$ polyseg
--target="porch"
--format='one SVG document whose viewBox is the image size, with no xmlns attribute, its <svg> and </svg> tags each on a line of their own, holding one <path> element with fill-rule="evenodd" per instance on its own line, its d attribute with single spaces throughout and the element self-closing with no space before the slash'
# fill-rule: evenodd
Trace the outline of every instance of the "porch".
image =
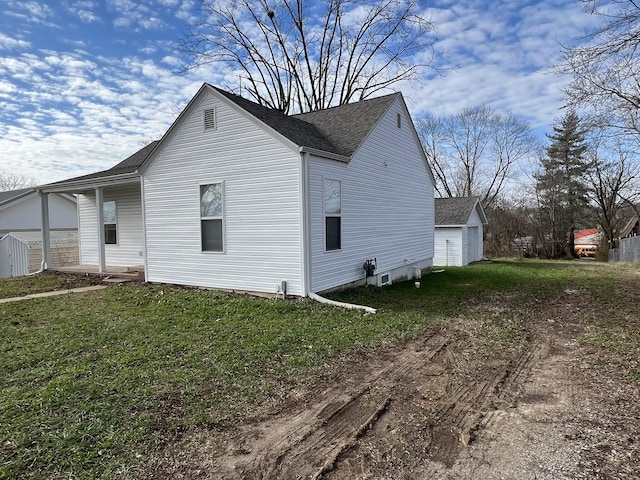
<svg viewBox="0 0 640 480">
<path fill-rule="evenodd" d="M 126 266 L 108 266 L 101 272 L 98 265 L 72 265 L 70 266 L 58 267 L 50 268 L 49 270 L 62 273 L 69 273 L 79 275 L 87 274 L 105 277 L 113 277 L 141 281 L 145 280 L 144 265 L 124 267 Z"/>
</svg>

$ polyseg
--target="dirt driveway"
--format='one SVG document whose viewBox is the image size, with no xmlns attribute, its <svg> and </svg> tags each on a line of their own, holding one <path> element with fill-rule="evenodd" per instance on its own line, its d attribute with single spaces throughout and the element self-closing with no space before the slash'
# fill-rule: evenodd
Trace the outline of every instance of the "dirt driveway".
<svg viewBox="0 0 640 480">
<path fill-rule="evenodd" d="M 582 300 L 578 291 L 561 291 L 553 302 L 524 312 L 526 331 L 513 348 L 501 348 L 477 323 L 462 320 L 430 327 L 419 337 L 402 344 L 361 351 L 333 365 L 279 401 L 260 412 L 248 412 L 234 427 L 215 432 L 191 432 L 136 473 L 137 478 L 210 479 L 547 479 L 640 479 L 640 396 L 638 384 L 624 377 L 624 366 L 597 361 L 601 356 L 590 343 L 580 342 L 581 336 L 589 333 L 582 316 Z"/>
</svg>

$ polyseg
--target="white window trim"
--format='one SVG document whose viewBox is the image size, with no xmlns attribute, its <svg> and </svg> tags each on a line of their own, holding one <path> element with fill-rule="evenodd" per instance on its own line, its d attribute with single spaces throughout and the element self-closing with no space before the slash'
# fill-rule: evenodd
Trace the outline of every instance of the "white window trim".
<svg viewBox="0 0 640 480">
<path fill-rule="evenodd" d="M 343 239 L 342 230 L 343 232 L 342 215 L 342 180 L 338 180 L 333 178 L 328 178 L 322 177 L 322 193 L 323 215 L 323 241 L 324 253 L 329 253 L 329 254 L 342 251 Z M 340 183 L 340 214 L 327 214 L 326 209 L 325 186 L 325 181 L 336 181 Z M 327 247 L 327 229 L 326 227 L 327 223 L 326 218 L 340 218 L 340 248 L 328 250 Z"/>
<path fill-rule="evenodd" d="M 119 245 L 119 226 L 118 219 L 119 221 L 118 209 L 118 205 L 117 201 L 113 200 L 107 200 L 103 202 L 103 211 L 104 209 L 104 204 L 113 202 L 115 209 L 115 222 L 106 222 L 104 219 L 104 212 L 103 215 L 103 226 L 102 231 L 105 248 L 109 248 L 111 246 L 115 246 Z M 107 243 L 106 238 L 105 227 L 108 225 L 115 225 L 116 232 L 116 239 L 115 243 Z"/>
<path fill-rule="evenodd" d="M 199 228 L 200 232 L 200 236 L 199 240 L 201 253 L 218 255 L 226 253 L 226 248 L 227 244 L 226 239 L 226 224 L 225 217 L 226 204 L 225 197 L 226 199 L 225 182 L 223 181 L 213 181 L 199 184 L 197 193 L 198 201 Z M 203 217 L 201 214 L 201 186 L 214 185 L 216 184 L 220 184 L 222 189 L 222 216 L 208 217 Z M 216 220 L 221 218 L 222 222 L 222 237 L 223 247 L 221 251 L 205 250 L 202 249 L 202 220 Z"/>
</svg>

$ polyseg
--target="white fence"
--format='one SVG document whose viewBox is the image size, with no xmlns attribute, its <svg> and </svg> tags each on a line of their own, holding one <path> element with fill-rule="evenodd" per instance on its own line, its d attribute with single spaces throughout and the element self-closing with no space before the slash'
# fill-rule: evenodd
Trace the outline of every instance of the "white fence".
<svg viewBox="0 0 640 480">
<path fill-rule="evenodd" d="M 624 262 L 635 263 L 640 262 L 640 236 L 619 239 L 619 247 L 614 249 L 609 250 L 609 261 L 616 262 Z"/>
</svg>

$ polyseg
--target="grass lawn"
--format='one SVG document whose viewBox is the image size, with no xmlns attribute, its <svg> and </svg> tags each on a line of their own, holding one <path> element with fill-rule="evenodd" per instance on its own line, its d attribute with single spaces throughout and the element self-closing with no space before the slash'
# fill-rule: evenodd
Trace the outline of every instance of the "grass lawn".
<svg viewBox="0 0 640 480">
<path fill-rule="evenodd" d="M 6 278 L 0 279 L 0 299 L 25 296 L 30 294 L 88 286 L 101 283 L 102 279 L 96 276 L 71 275 L 52 272 L 47 272 L 42 274 L 20 277 Z"/>
<path fill-rule="evenodd" d="M 503 308 L 498 315 L 477 318 L 485 334 L 495 340 L 496 348 L 506 348 L 522 340 L 526 329 L 522 313 L 528 306 L 554 298 L 567 288 L 581 289 L 600 308 L 619 308 L 626 298 L 620 289 L 638 276 L 632 267 L 583 262 L 501 261 L 462 268 L 447 268 L 444 273 L 423 276 L 421 289 L 416 289 L 412 281 L 379 289 L 363 287 L 332 295 L 335 299 L 378 307 L 374 316 L 304 300 L 278 301 L 166 286 L 113 286 L 101 291 L 0 304 L 0 478 L 5 479 L 30 478 L 114 478 L 191 427 L 220 428 L 248 409 L 330 363 L 336 355 L 360 348 L 419 334 L 426 325 L 473 314 L 475 305 L 501 301 Z M 593 314 L 591 336 L 583 339 L 596 345 L 619 350 L 621 361 L 639 357 L 640 327 L 637 319 L 611 329 L 599 315 Z M 0 280 L 0 297 L 16 296 L 19 291 L 50 289 L 48 274 L 24 279 Z"/>
</svg>

